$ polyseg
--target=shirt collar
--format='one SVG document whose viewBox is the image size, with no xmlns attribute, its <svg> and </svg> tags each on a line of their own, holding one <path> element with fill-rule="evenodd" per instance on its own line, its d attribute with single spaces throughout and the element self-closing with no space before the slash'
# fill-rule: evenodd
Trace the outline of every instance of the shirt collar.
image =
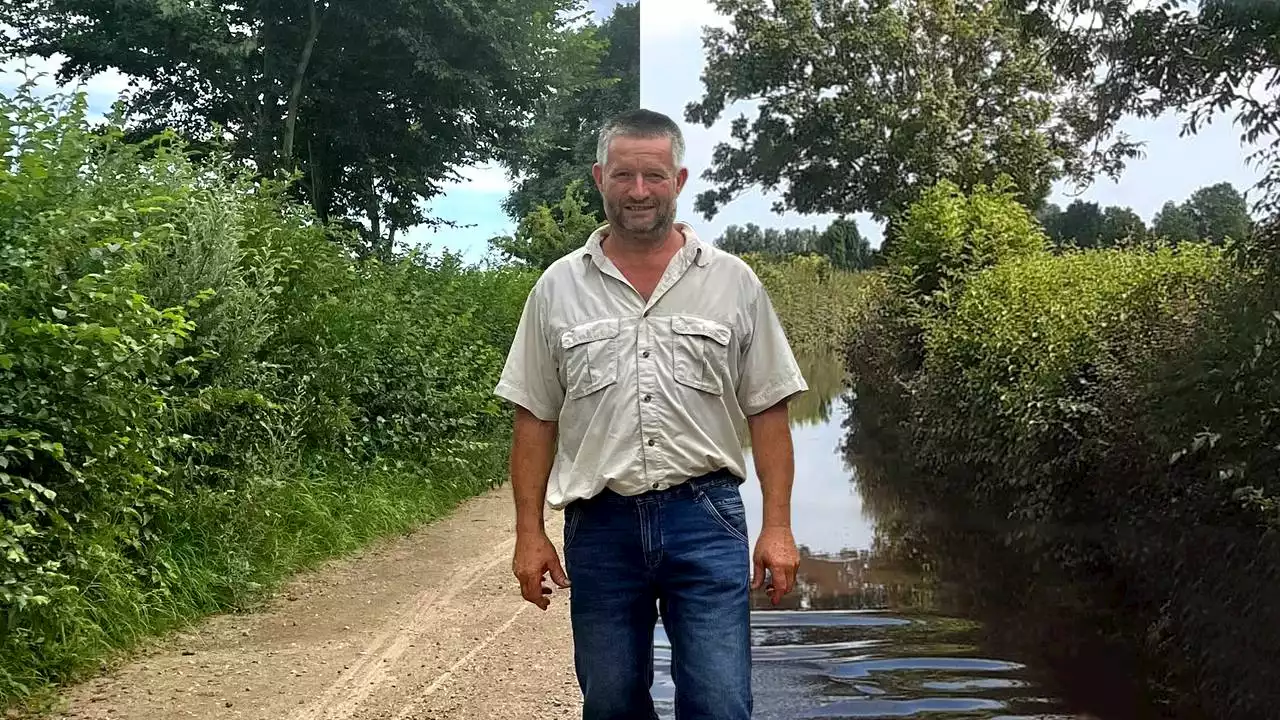
<svg viewBox="0 0 1280 720">
<path fill-rule="evenodd" d="M 695 263 L 700 267 L 705 267 L 710 261 L 710 247 L 700 239 L 689 223 L 677 220 L 674 224 L 675 228 L 681 232 L 685 238 L 685 244 L 676 256 L 686 261 Z M 592 232 L 585 245 L 585 258 L 601 267 L 606 258 L 602 248 L 602 241 L 608 233 L 609 224 L 605 223 Z"/>
</svg>

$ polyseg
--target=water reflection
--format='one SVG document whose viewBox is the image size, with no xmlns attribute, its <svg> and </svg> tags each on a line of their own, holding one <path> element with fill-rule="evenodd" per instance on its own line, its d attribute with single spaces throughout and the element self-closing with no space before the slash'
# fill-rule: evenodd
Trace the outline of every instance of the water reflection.
<svg viewBox="0 0 1280 720">
<path fill-rule="evenodd" d="M 923 517 L 910 504 L 885 492 L 885 483 L 861 483 L 845 451 L 852 401 L 842 395 L 844 373 L 837 358 L 802 358 L 811 391 L 793 405 L 793 435 L 796 453 L 793 529 L 802 554 L 797 589 L 775 609 L 762 592 L 753 598 L 753 680 L 757 718 L 898 718 L 1019 720 L 1088 717 L 1069 713 L 1066 704 L 1048 689 L 1047 673 L 993 638 L 989 623 L 980 622 L 967 593 L 936 571 L 936 561 L 922 544 L 917 522 Z M 662 718 L 673 718 L 674 686 L 669 675 L 670 647 L 660 623 L 656 630 L 656 676 L 653 690 Z M 743 488 L 752 548 L 759 533 L 761 499 L 757 477 L 753 473 Z"/>
</svg>

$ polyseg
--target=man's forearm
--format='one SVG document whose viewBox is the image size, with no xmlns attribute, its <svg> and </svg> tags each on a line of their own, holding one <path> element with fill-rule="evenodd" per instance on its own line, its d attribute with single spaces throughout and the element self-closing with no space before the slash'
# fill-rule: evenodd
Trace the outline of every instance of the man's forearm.
<svg viewBox="0 0 1280 720">
<path fill-rule="evenodd" d="M 791 498 L 794 475 L 794 458 L 787 403 L 783 402 L 763 412 L 748 418 L 754 462 L 761 486 L 763 510 L 763 527 L 791 528 Z"/>
<path fill-rule="evenodd" d="M 553 464 L 558 424 L 540 420 L 523 408 L 517 407 L 514 428 L 510 461 L 510 472 L 516 509 L 516 529 L 518 535 L 545 533 L 545 527 L 543 515 L 548 479 Z"/>
</svg>

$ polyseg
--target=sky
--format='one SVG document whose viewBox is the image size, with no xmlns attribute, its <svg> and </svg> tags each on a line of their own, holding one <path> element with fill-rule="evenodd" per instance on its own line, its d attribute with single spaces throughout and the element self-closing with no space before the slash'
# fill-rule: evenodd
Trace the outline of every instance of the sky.
<svg viewBox="0 0 1280 720">
<path fill-rule="evenodd" d="M 709 222 L 691 209 L 698 193 L 710 186 L 699 177 L 709 165 L 715 144 L 729 139 L 729 125 L 740 113 L 755 118 L 751 106 L 731 105 L 711 129 L 684 121 L 684 106 L 702 95 L 701 73 L 706 60 L 701 40 L 703 26 L 728 24 L 728 18 L 717 14 L 711 0 L 642 0 L 641 5 L 641 106 L 670 115 L 680 124 L 686 136 L 686 161 L 690 177 L 676 210 L 680 219 L 691 223 L 700 236 L 708 240 L 720 236 L 729 225 L 753 223 L 763 227 L 824 227 L 834 216 L 773 212 L 771 206 L 778 196 L 753 189 L 722 208 Z M 1172 114 L 1152 119 L 1130 119 L 1120 126 L 1132 139 L 1145 141 L 1144 157 L 1131 160 L 1117 181 L 1102 176 L 1083 191 L 1065 182 L 1056 185 L 1049 200 L 1063 207 L 1076 199 L 1130 207 L 1149 223 L 1166 200 L 1182 201 L 1198 188 L 1226 180 L 1244 192 L 1260 179 L 1261 173 L 1246 161 L 1253 148 L 1242 145 L 1230 116 L 1221 116 L 1192 136 L 1180 137 L 1181 120 Z M 478 225 L 471 230 L 444 230 L 436 234 L 422 233 L 434 247 L 448 247 L 475 261 L 485 254 L 487 237 L 515 229 L 500 209 L 507 183 L 499 170 L 469 168 L 467 181 L 450 187 L 446 195 L 431 206 L 442 216 Z M 865 214 L 853 216 L 874 247 L 879 245 L 883 233 Z M 614 3 L 595 2 L 603 11 Z"/>
<path fill-rule="evenodd" d="M 706 128 L 683 121 L 684 106 L 702 95 L 701 74 L 705 61 L 701 38 L 703 26 L 728 23 L 728 18 L 717 15 L 711 0 L 642 0 L 641 5 L 641 106 L 668 114 L 682 126 L 686 137 L 686 161 L 690 176 L 677 210 L 680 219 L 691 223 L 700 236 L 713 241 L 731 224 L 781 228 L 826 226 L 832 215 L 775 214 L 770 207 L 777 198 L 755 189 L 722 208 L 710 222 L 691 210 L 697 194 L 709 186 L 699 176 L 708 167 L 715 144 L 729 138 L 729 123 L 742 113 L 755 117 L 749 106 L 730 106 L 715 126 Z M 1251 149 L 1242 145 L 1229 116 L 1221 117 L 1192 137 L 1179 137 L 1180 120 L 1173 115 L 1156 119 L 1127 121 L 1121 128 L 1133 138 L 1146 141 L 1145 158 L 1131 160 L 1117 183 L 1103 177 L 1078 195 L 1064 183 L 1056 187 L 1050 199 L 1063 207 L 1077 197 L 1104 205 L 1130 206 L 1148 223 L 1166 200 L 1182 201 L 1199 187 L 1227 180 L 1244 192 L 1260 178 L 1260 172 L 1246 162 Z M 500 206 L 510 186 L 503 170 L 495 166 L 461 168 L 462 181 L 447 185 L 444 194 L 427 203 L 429 213 L 470 227 L 434 230 L 422 227 L 407 231 L 404 239 L 427 248 L 432 254 L 446 248 L 460 253 L 470 262 L 480 261 L 489 253 L 488 238 L 515 230 Z M 92 112 L 104 114 L 126 81 L 115 73 L 104 73 L 86 84 Z M 20 79 L 12 72 L 23 64 L 19 60 L 0 65 L 0 92 L 10 92 Z M 874 246 L 880 243 L 880 230 L 865 216 L 854 216 Z M 591 0 L 592 9 L 603 17 L 617 4 L 611 0 Z M 52 64 L 36 59 L 32 65 L 52 71 Z M 40 89 L 53 89 L 47 79 Z"/>
</svg>

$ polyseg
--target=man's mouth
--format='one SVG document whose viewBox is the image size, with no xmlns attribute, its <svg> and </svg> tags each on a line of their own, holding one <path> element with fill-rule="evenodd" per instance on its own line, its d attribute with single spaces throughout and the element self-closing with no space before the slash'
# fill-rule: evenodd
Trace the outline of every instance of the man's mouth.
<svg viewBox="0 0 1280 720">
<path fill-rule="evenodd" d="M 652 205 L 624 205 L 624 208 L 628 211 L 637 212 L 641 212 L 655 209 L 656 206 Z"/>
</svg>

